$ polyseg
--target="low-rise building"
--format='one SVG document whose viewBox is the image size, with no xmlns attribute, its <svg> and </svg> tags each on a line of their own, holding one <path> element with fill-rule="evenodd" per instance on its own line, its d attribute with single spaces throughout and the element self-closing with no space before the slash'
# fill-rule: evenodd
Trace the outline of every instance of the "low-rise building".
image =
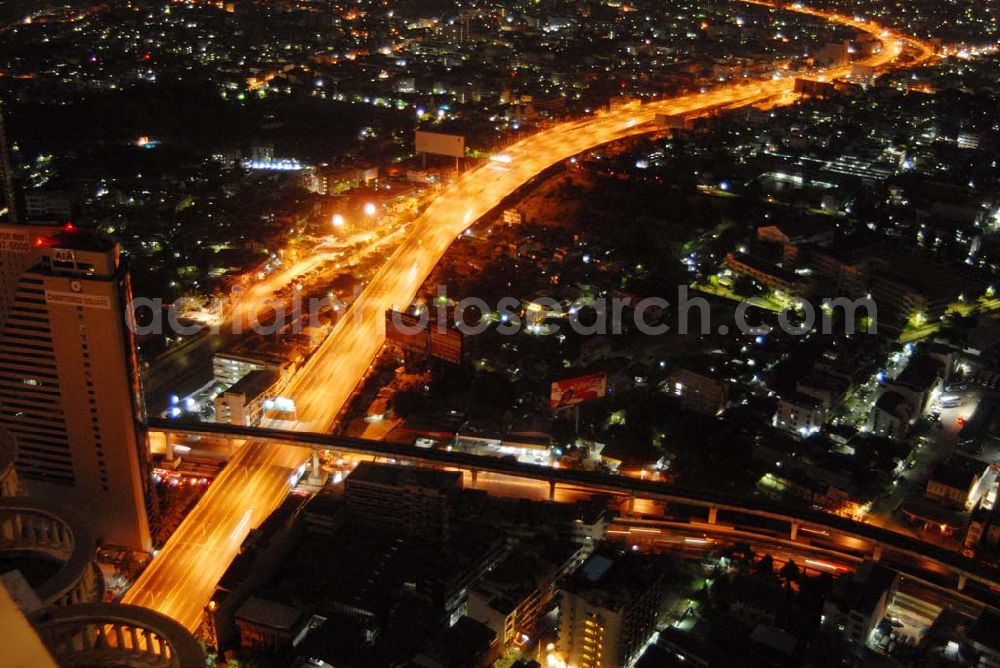
<svg viewBox="0 0 1000 668">
<path fill-rule="evenodd" d="M 869 415 L 866 426 L 871 433 L 893 438 L 900 438 L 904 437 L 914 417 L 913 407 L 903 395 L 895 391 L 885 391 L 876 400 Z"/>
<path fill-rule="evenodd" d="M 789 397 L 784 397 L 779 400 L 778 408 L 773 418 L 773 426 L 806 436 L 819 431 L 827 417 L 827 409 L 821 400 L 805 395 L 797 394 Z"/>
<path fill-rule="evenodd" d="M 305 629 L 308 617 L 299 609 L 276 602 L 256 597 L 251 597 L 237 609 L 235 617 L 236 624 L 239 630 L 240 644 L 243 648 L 275 650 L 290 646 L 298 639 Z"/>
<path fill-rule="evenodd" d="M 728 400 L 729 388 L 726 382 L 714 376 L 687 369 L 681 369 L 671 374 L 666 382 L 666 388 L 669 393 L 680 397 L 682 409 L 709 415 L 715 415 L 726 407 Z"/>
<path fill-rule="evenodd" d="M 499 640 L 501 652 L 506 652 L 535 636 L 540 618 L 544 615 L 554 598 L 556 581 L 571 572 L 580 562 L 586 551 L 584 547 L 572 543 L 545 541 L 521 542 L 513 547 L 507 557 L 476 582 L 469 592 L 467 607 L 468 616 L 489 626 L 496 634 Z"/>
<path fill-rule="evenodd" d="M 287 365 L 286 359 L 278 354 L 269 352 L 240 350 L 227 350 L 218 352 L 213 355 L 213 376 L 217 382 L 229 386 L 234 385 L 245 376 L 253 371 L 262 370 L 281 372 Z"/>
<path fill-rule="evenodd" d="M 846 642 L 857 648 L 863 648 L 871 634 L 884 617 L 895 593 L 898 582 L 898 573 L 875 562 L 866 561 L 851 576 L 842 578 L 838 582 L 836 587 L 824 604 L 823 613 L 824 623 L 842 633 Z"/>
<path fill-rule="evenodd" d="M 743 253 L 734 254 L 729 252 L 725 261 L 726 266 L 735 272 L 750 277 L 765 286 L 774 290 L 779 290 L 787 294 L 801 294 L 805 292 L 808 286 L 806 281 L 798 275 L 759 258 Z"/>
<path fill-rule="evenodd" d="M 939 390 L 944 374 L 944 367 L 939 360 L 929 355 L 921 353 L 913 356 L 902 371 L 894 378 L 887 380 L 884 385 L 886 391 L 894 391 L 900 394 L 910 404 L 912 417 L 917 417 L 923 414 L 931 397 Z"/>
<path fill-rule="evenodd" d="M 265 413 L 265 405 L 276 395 L 280 382 L 280 376 L 275 372 L 261 369 L 252 371 L 231 387 L 215 398 L 214 402 L 216 419 L 218 423 L 246 426 L 259 426 Z"/>
<path fill-rule="evenodd" d="M 420 668 L 485 668 L 492 665 L 498 657 L 499 649 L 496 634 L 486 625 L 465 616 L 458 619 L 456 623 L 445 629 L 435 636 L 427 647 L 413 658 L 412 664 Z"/>
<path fill-rule="evenodd" d="M 345 497 L 349 518 L 360 523 L 381 527 L 421 536 L 430 540 L 445 541 L 449 536 L 451 511 L 450 504 L 454 496 L 462 487 L 462 473 L 451 471 L 442 471 L 426 468 L 361 462 L 345 480 Z"/>
<path fill-rule="evenodd" d="M 995 478 L 995 474 L 981 461 L 961 455 L 956 455 L 937 465 L 932 472 L 926 484 L 925 497 L 951 507 L 961 510 L 970 510 L 977 505 L 989 482 Z"/>
</svg>

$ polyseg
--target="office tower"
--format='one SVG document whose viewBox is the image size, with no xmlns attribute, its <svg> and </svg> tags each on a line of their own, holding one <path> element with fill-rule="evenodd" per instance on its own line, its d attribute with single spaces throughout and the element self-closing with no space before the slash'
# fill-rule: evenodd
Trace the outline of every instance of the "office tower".
<svg viewBox="0 0 1000 668">
<path fill-rule="evenodd" d="M 140 426 L 144 416 L 133 337 L 126 324 L 126 303 L 131 297 L 129 275 L 118 244 L 105 235 L 67 228 L 49 236 L 39 235 L 38 228 L 5 228 L 9 234 L 32 235 L 27 252 L 21 247 L 0 253 L 5 281 L 23 267 L 11 284 L 4 283 L 8 296 L 0 338 L 0 424 L 18 439 L 17 467 L 31 495 L 61 500 L 88 518 L 102 543 L 143 549 L 151 547 L 147 516 L 151 496 L 147 440 Z"/>
<path fill-rule="evenodd" d="M 471 30 L 472 12 L 466 9 L 460 10 L 460 27 L 459 42 L 462 44 L 467 44 L 471 38 Z"/>
<path fill-rule="evenodd" d="M 623 555 L 595 552 L 568 578 L 560 583 L 559 641 L 558 647 L 570 665 L 580 668 L 615 668 L 628 665 L 635 660 L 656 628 L 657 613 L 664 594 L 664 574 L 661 563 L 654 557 L 633 554 Z"/>
</svg>

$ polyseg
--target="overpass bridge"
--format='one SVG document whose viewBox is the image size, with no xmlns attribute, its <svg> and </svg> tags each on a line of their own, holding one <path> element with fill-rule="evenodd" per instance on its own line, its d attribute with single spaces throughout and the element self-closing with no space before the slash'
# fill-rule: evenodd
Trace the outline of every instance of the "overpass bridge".
<svg viewBox="0 0 1000 668">
<path fill-rule="evenodd" d="M 451 468 L 470 472 L 474 486 L 479 473 L 484 472 L 548 483 L 550 498 L 554 498 L 557 487 L 623 498 L 631 510 L 637 499 L 704 510 L 704 515 L 690 521 L 712 529 L 723 521 L 739 527 L 738 521 L 763 520 L 776 527 L 790 540 L 801 540 L 799 532 L 828 536 L 849 546 L 846 551 L 884 561 L 906 575 L 935 584 L 944 583 L 957 592 L 964 592 L 984 604 L 996 606 L 1000 591 L 1000 572 L 963 555 L 891 530 L 818 511 L 785 507 L 765 500 L 737 497 L 716 492 L 683 488 L 666 483 L 590 471 L 557 468 L 523 463 L 515 460 L 320 433 L 208 423 L 184 423 L 171 420 L 152 419 L 147 423 L 150 431 L 164 433 L 168 444 L 180 437 L 202 437 L 297 447 L 312 450 L 331 450 L 357 455 L 379 457 L 416 465 Z"/>
</svg>

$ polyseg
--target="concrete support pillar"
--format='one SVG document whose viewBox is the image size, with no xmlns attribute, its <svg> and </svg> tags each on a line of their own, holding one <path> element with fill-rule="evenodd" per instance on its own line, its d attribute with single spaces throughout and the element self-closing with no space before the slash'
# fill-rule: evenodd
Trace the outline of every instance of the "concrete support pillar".
<svg viewBox="0 0 1000 668">
<path fill-rule="evenodd" d="M 957 587 L 956 587 L 958 591 L 963 591 L 967 582 L 967 575 L 964 573 L 960 573 L 958 578 Z"/>
<path fill-rule="evenodd" d="M 556 482 L 553 480 L 549 480 L 549 501 L 555 501 Z"/>
<path fill-rule="evenodd" d="M 175 435 L 169 431 L 164 431 L 165 453 L 165 458 L 167 461 L 171 461 L 175 458 L 174 443 Z"/>
<path fill-rule="evenodd" d="M 708 516 L 707 520 L 708 524 L 716 524 L 717 520 L 717 516 L 718 508 L 714 506 L 711 506 L 708 511 Z"/>
<path fill-rule="evenodd" d="M 634 512 L 635 504 L 635 494 L 630 494 L 628 498 L 627 505 L 627 510 L 630 514 Z"/>
<path fill-rule="evenodd" d="M 308 479 L 312 484 L 321 484 L 324 480 L 324 476 L 322 472 L 317 450 L 313 449 L 311 453 L 310 469 Z"/>
<path fill-rule="evenodd" d="M 470 473 L 471 477 L 472 486 L 474 489 L 477 487 L 478 477 L 478 473 L 479 473 L 478 469 L 471 469 Z"/>
<path fill-rule="evenodd" d="M 798 523 L 792 522 L 790 526 L 790 540 L 796 540 L 797 538 L 799 527 Z"/>
<path fill-rule="evenodd" d="M 872 560 L 877 562 L 881 560 L 883 549 L 880 544 L 877 544 L 873 547 Z"/>
</svg>

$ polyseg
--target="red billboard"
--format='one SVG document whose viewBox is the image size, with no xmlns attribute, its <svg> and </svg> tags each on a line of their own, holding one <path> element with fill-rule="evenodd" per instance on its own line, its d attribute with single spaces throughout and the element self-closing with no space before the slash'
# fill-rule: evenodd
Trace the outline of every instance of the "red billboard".
<svg viewBox="0 0 1000 668">
<path fill-rule="evenodd" d="M 605 373 L 596 373 L 555 382 L 551 384 L 550 409 L 554 410 L 576 405 L 606 396 L 607 384 L 607 377 Z"/>
</svg>

